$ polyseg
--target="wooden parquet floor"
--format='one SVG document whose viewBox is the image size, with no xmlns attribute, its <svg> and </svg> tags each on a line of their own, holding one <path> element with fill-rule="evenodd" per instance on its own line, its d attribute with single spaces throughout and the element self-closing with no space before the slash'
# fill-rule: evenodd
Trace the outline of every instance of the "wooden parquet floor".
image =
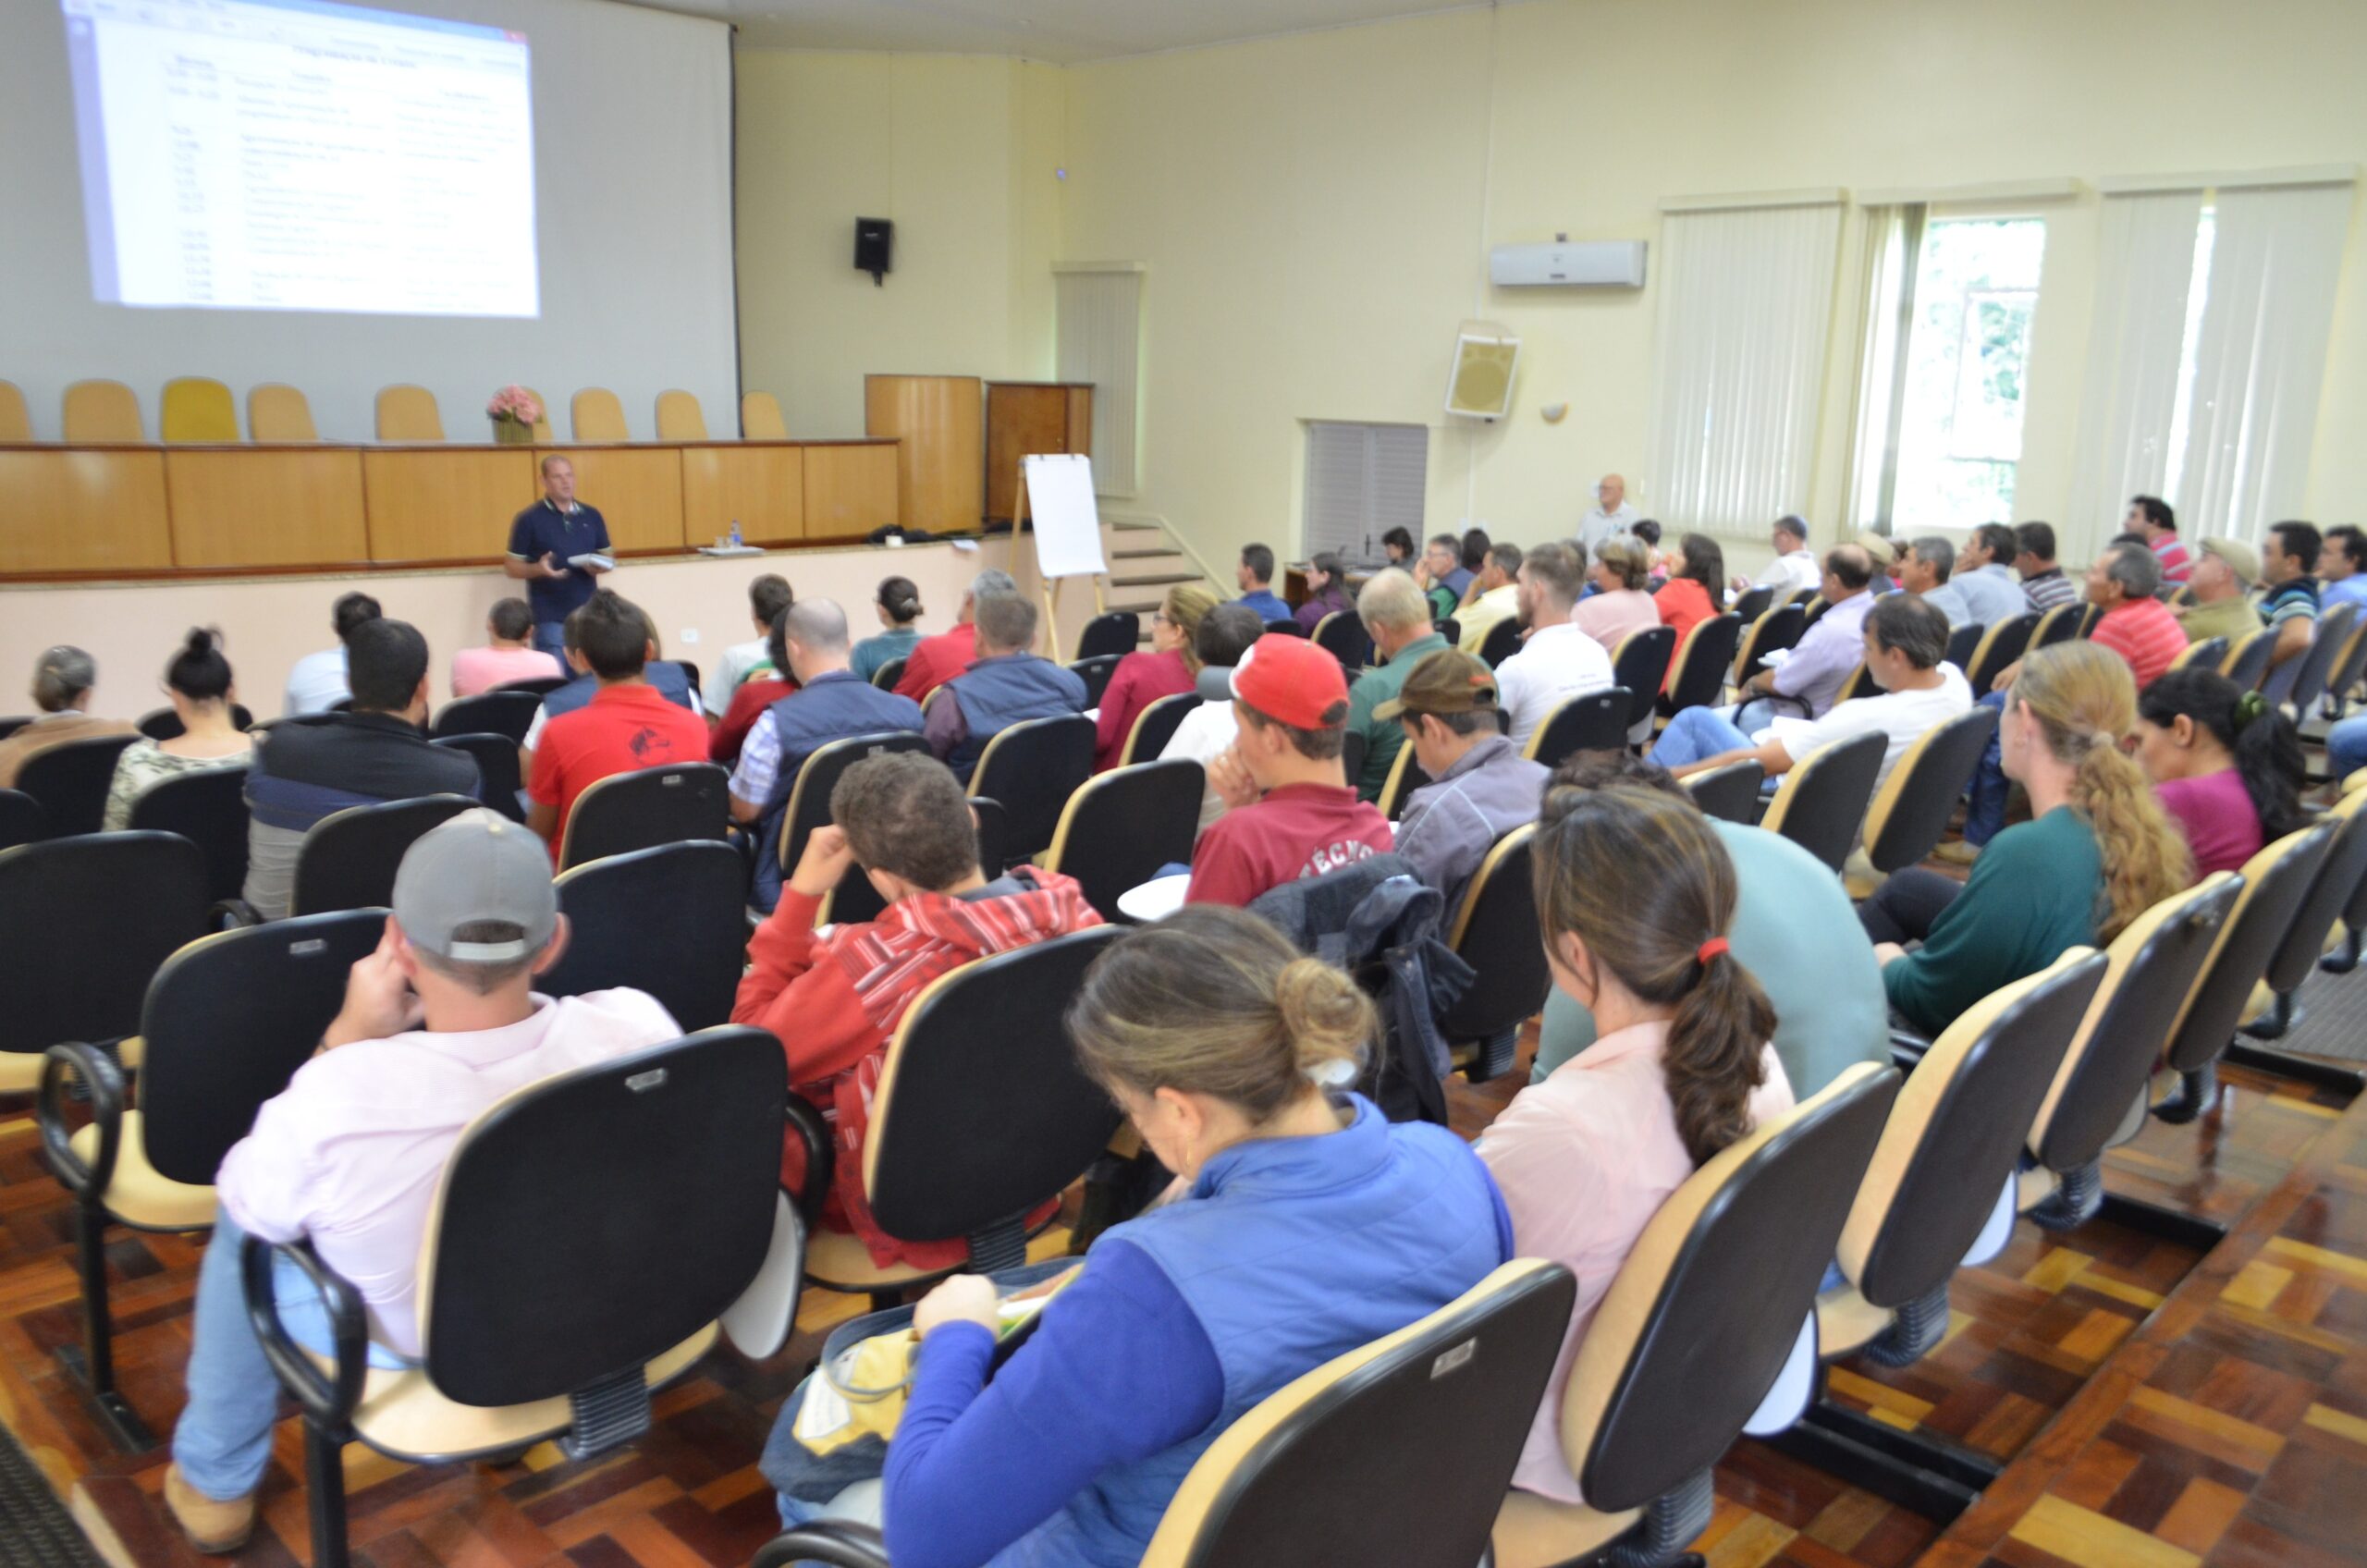
<svg viewBox="0 0 2367 1568">
<path fill-rule="evenodd" d="M 2240 1263 L 2198 1271 L 2193 1252 L 2106 1223 L 2059 1238 L 2022 1225 L 2001 1257 L 1958 1278 L 1949 1340 L 1917 1367 L 1835 1369 L 1834 1396 L 1900 1427 L 1924 1427 L 2004 1459 L 2026 1457 L 1932 1551 L 1937 1525 L 1751 1442 L 1741 1444 L 1718 1471 L 1716 1517 L 1699 1546 L 1714 1568 L 1893 1568 L 1922 1559 L 1950 1568 L 2134 1564 L 2367 1562 L 2367 1101 L 2330 1141 L 2339 1112 L 2291 1085 L 2233 1070 L 2219 1110 L 2185 1130 L 2155 1125 L 2111 1160 L 2111 1188 L 2221 1218 L 2255 1208 L 2274 1220 Z M 861 1300 L 810 1292 L 791 1347 L 762 1366 L 719 1351 L 658 1399 L 653 1434 L 629 1450 L 579 1464 L 543 1444 L 511 1465 L 399 1465 L 356 1445 L 346 1452 L 356 1563 L 381 1568 L 732 1568 L 776 1530 L 772 1501 L 754 1464 L 776 1409 L 833 1322 L 863 1306 Z M 113 1562 L 148 1568 L 196 1568 L 158 1499 L 166 1455 L 116 1453 L 54 1355 L 80 1334 L 68 1204 L 41 1165 L 31 1121 L 19 1112 L 0 1121 L 0 1415 Z M 114 1231 L 110 1246 L 122 1388 L 153 1428 L 168 1433 L 178 1412 L 199 1244 L 192 1238 Z M 260 1568 L 309 1562 L 298 1422 L 280 1424 L 256 1536 L 236 1561 Z M 1474 1136 L 1526 1081 L 1527 1047 L 1505 1079 L 1453 1093 L 1457 1129 Z M 2295 1555 L 2271 1556 L 2260 1543 L 2283 1539 Z M 2131 1538 L 2157 1555 L 2121 1555 Z M 2291 1196 L 2297 1170 L 2312 1195 Z"/>
</svg>

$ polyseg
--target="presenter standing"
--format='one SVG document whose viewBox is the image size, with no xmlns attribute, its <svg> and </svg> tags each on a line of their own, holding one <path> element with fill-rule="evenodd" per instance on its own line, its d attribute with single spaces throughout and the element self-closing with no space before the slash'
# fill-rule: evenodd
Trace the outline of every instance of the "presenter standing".
<svg viewBox="0 0 2367 1568">
<path fill-rule="evenodd" d="M 563 624 L 568 615 L 593 597 L 596 577 L 613 569 L 608 531 L 600 512 L 575 500 L 572 462 L 561 455 L 545 456 L 540 466 L 545 496 L 515 517 L 503 570 L 509 578 L 525 581 L 533 622 L 533 646 L 564 662 Z M 572 565 L 595 555 L 600 561 Z"/>
</svg>

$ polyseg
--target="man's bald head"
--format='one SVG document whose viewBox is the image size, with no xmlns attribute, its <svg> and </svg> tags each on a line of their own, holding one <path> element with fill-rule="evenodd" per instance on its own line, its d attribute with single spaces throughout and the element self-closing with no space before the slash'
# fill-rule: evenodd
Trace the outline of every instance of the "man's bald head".
<svg viewBox="0 0 2367 1568">
<path fill-rule="evenodd" d="M 1872 579 L 1874 565 L 1871 556 L 1863 546 L 1854 544 L 1843 544 L 1827 552 L 1824 562 L 1826 576 L 1839 586 L 1844 595 L 1865 590 Z"/>
<path fill-rule="evenodd" d="M 828 599 L 803 599 L 780 612 L 781 638 L 790 667 L 789 670 L 802 684 L 810 683 L 816 676 L 848 668 L 850 661 L 850 631 L 844 610 Z"/>
<path fill-rule="evenodd" d="M 1606 513 L 1615 511 L 1625 501 L 1626 485 L 1623 476 L 1615 472 L 1605 474 L 1598 483 L 1598 499 L 1600 508 Z"/>
</svg>

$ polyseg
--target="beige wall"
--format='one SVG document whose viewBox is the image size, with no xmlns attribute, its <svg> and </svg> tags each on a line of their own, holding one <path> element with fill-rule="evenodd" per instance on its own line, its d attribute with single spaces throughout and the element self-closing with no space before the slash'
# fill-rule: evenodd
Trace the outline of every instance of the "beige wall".
<svg viewBox="0 0 2367 1568">
<path fill-rule="evenodd" d="M 816 234 L 778 254 L 766 228 L 791 219 L 742 209 L 742 280 L 749 386 L 796 379 L 806 405 L 850 418 L 864 369 L 950 368 L 1049 351 L 1042 313 L 1012 307 L 1037 260 L 985 208 L 1039 153 L 1063 158 L 1070 177 L 1056 191 L 1058 258 L 1146 263 L 1143 486 L 1128 508 L 1160 515 L 1217 562 L 1253 536 L 1296 552 L 1304 419 L 1405 420 L 1432 426 L 1429 522 L 1441 529 L 1470 517 L 1515 540 L 1544 538 L 1575 523 L 1599 472 L 1625 470 L 1643 507 L 1654 291 L 1492 290 L 1484 283 L 1487 247 L 1551 239 L 1657 238 L 1663 197 L 1823 186 L 1876 189 L 2367 161 L 2367 127 L 2351 78 L 2367 51 L 2367 6 L 2354 1 L 1999 0 L 1977 6 L 1840 0 L 1543 0 L 1539 2 L 1051 71 L 1003 62 L 742 53 L 742 186 L 810 213 Z M 2017 511 L 2091 536 L 2112 519 L 2066 520 L 2092 292 L 2098 199 L 2032 205 L 2051 225 Z M 2367 447 L 2343 435 L 2367 423 L 2367 216 L 2356 217 L 2321 403 L 2310 507 L 2323 521 L 2357 516 L 2367 490 Z M 1515 414 L 1500 426 L 1448 425 L 1438 413 L 1454 325 L 1473 314 L 1508 322 L 1525 337 Z M 1853 216 L 1808 510 L 1828 533 L 1842 510 L 1856 340 Z M 891 171 L 914 266 L 879 291 L 843 266 L 855 192 L 877 189 Z M 1063 105 L 1049 131 L 1008 129 L 1048 74 Z M 766 269 L 806 301 L 758 300 L 749 291 Z M 1030 241 L 1042 228 L 1043 189 L 1022 178 Z M 1548 427 L 1538 409 L 1564 400 L 1568 419 Z M 940 162 L 933 182 L 913 163 L 924 148 Z M 907 363 L 922 346 L 953 363 Z M 751 172 L 769 153 L 779 178 Z"/>
</svg>

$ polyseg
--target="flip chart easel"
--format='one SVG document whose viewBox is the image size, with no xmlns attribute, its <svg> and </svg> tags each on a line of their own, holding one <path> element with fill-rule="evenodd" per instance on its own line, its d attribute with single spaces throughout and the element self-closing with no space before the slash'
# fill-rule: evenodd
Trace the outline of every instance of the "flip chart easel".
<svg viewBox="0 0 2367 1568">
<path fill-rule="evenodd" d="M 1102 577 L 1106 570 L 1089 457 L 1082 454 L 1045 454 L 1022 457 L 1013 508 L 1012 566 L 1016 576 L 1017 554 L 1022 534 L 1033 540 L 1044 604 L 1049 646 L 1056 658 L 1061 646 L 1054 605 L 1054 582 L 1061 579 L 1080 576 L 1092 577 L 1097 615 L 1106 608 Z M 1031 533 L 1021 526 L 1033 520 Z"/>
</svg>

